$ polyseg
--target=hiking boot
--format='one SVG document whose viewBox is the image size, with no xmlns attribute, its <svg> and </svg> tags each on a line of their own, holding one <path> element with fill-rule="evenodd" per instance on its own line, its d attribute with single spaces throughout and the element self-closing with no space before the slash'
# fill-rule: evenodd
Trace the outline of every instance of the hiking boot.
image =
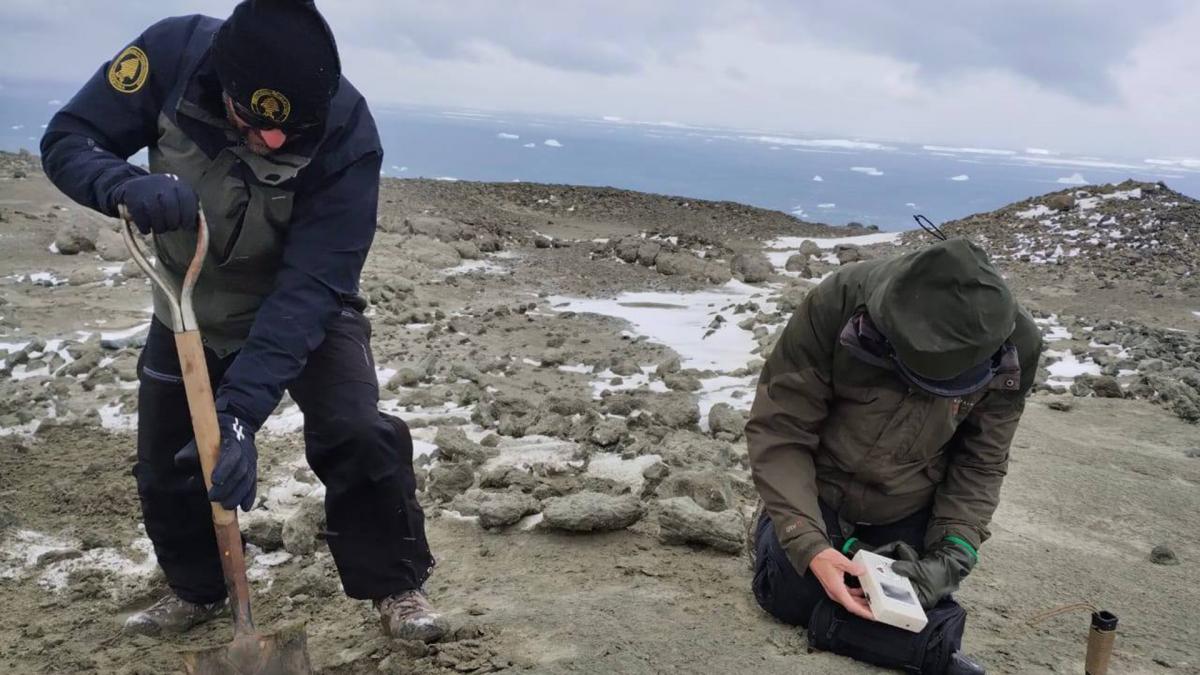
<svg viewBox="0 0 1200 675">
<path fill-rule="evenodd" d="M 387 597 L 382 600 L 373 601 L 375 608 L 379 611 L 384 632 L 391 638 L 403 640 L 415 640 L 428 643 L 437 641 L 447 632 L 447 625 L 442 616 L 436 612 L 423 592 L 419 590 L 412 590 Z"/>
<path fill-rule="evenodd" d="M 195 626 L 218 616 L 227 606 L 227 600 L 206 604 L 196 604 L 185 601 L 170 593 L 148 608 L 130 616 L 123 625 L 123 632 L 127 634 L 153 636 L 182 633 Z"/>
</svg>

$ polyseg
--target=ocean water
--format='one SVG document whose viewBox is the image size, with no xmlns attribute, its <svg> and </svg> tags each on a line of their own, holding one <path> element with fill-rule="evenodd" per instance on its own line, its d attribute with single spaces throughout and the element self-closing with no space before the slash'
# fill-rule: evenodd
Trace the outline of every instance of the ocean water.
<svg viewBox="0 0 1200 675">
<path fill-rule="evenodd" d="M 912 214 L 921 213 L 939 222 L 997 208 L 1014 201 L 1078 184 L 1117 182 L 1130 178 L 1164 182 L 1183 193 L 1200 197 L 1200 159 L 1150 157 L 1130 158 L 1069 155 L 1038 148 L 953 147 L 755 130 L 739 130 L 632 121 L 609 117 L 575 118 L 479 111 L 379 105 L 373 108 L 385 148 L 384 176 L 496 181 L 522 181 L 616 187 L 693 198 L 735 201 L 789 212 L 808 220 L 839 225 L 854 221 L 890 230 L 913 228 Z M 44 123 L 72 92 L 42 88 L 20 90 L 0 88 L 0 149 L 36 148 Z"/>
</svg>

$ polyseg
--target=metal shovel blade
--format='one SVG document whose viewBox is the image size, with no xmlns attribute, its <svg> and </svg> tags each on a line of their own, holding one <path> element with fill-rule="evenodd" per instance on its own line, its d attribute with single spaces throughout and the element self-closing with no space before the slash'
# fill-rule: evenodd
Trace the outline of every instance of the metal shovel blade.
<svg viewBox="0 0 1200 675">
<path fill-rule="evenodd" d="M 236 636 L 231 644 L 183 653 L 184 671 L 190 675 L 310 675 L 312 671 L 307 651 L 306 633 L 303 624 L 282 629 L 272 634 L 249 633 Z"/>
</svg>

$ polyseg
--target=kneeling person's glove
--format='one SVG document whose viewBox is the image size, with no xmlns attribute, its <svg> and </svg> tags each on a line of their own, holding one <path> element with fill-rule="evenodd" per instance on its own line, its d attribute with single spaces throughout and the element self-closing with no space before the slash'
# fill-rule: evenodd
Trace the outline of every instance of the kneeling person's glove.
<svg viewBox="0 0 1200 675">
<path fill-rule="evenodd" d="M 918 560 L 897 560 L 892 566 L 892 570 L 898 574 L 910 579 L 919 596 L 923 608 L 929 609 L 935 606 L 938 602 L 958 589 L 960 583 L 970 572 L 977 560 L 976 555 L 964 546 L 950 540 L 945 540 Z"/>
<path fill-rule="evenodd" d="M 254 437 L 255 431 L 235 416 L 227 413 L 221 413 L 217 416 L 221 437 L 219 458 L 212 472 L 212 486 L 208 493 L 210 501 L 217 502 L 230 511 L 241 505 L 242 511 L 249 511 L 253 506 L 256 494 L 257 472 L 257 454 Z M 175 455 L 175 463 L 179 466 L 199 466 L 199 458 L 195 439 Z"/>
<path fill-rule="evenodd" d="M 194 229 L 197 225 L 199 209 L 198 197 L 193 189 L 181 180 L 171 174 L 149 174 L 130 179 L 118 186 L 112 193 L 114 204 L 123 204 L 128 208 L 133 222 L 142 234 L 160 234 L 179 229 Z"/>
</svg>

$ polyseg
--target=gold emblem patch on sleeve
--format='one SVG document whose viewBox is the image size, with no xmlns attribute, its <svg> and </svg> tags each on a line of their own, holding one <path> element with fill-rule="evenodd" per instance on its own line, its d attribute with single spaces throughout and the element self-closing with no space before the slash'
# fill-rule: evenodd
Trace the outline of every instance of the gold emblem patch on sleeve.
<svg viewBox="0 0 1200 675">
<path fill-rule="evenodd" d="M 251 111 L 260 116 L 277 123 L 285 122 L 290 115 L 291 105 L 286 96 L 274 89 L 257 89 L 251 96 L 250 107 Z"/>
<path fill-rule="evenodd" d="M 145 52 L 136 46 L 130 46 L 125 49 L 113 59 L 108 70 L 108 80 L 111 86 L 117 91 L 128 94 L 134 93 L 141 89 L 147 79 L 149 71 L 149 63 Z"/>
</svg>

